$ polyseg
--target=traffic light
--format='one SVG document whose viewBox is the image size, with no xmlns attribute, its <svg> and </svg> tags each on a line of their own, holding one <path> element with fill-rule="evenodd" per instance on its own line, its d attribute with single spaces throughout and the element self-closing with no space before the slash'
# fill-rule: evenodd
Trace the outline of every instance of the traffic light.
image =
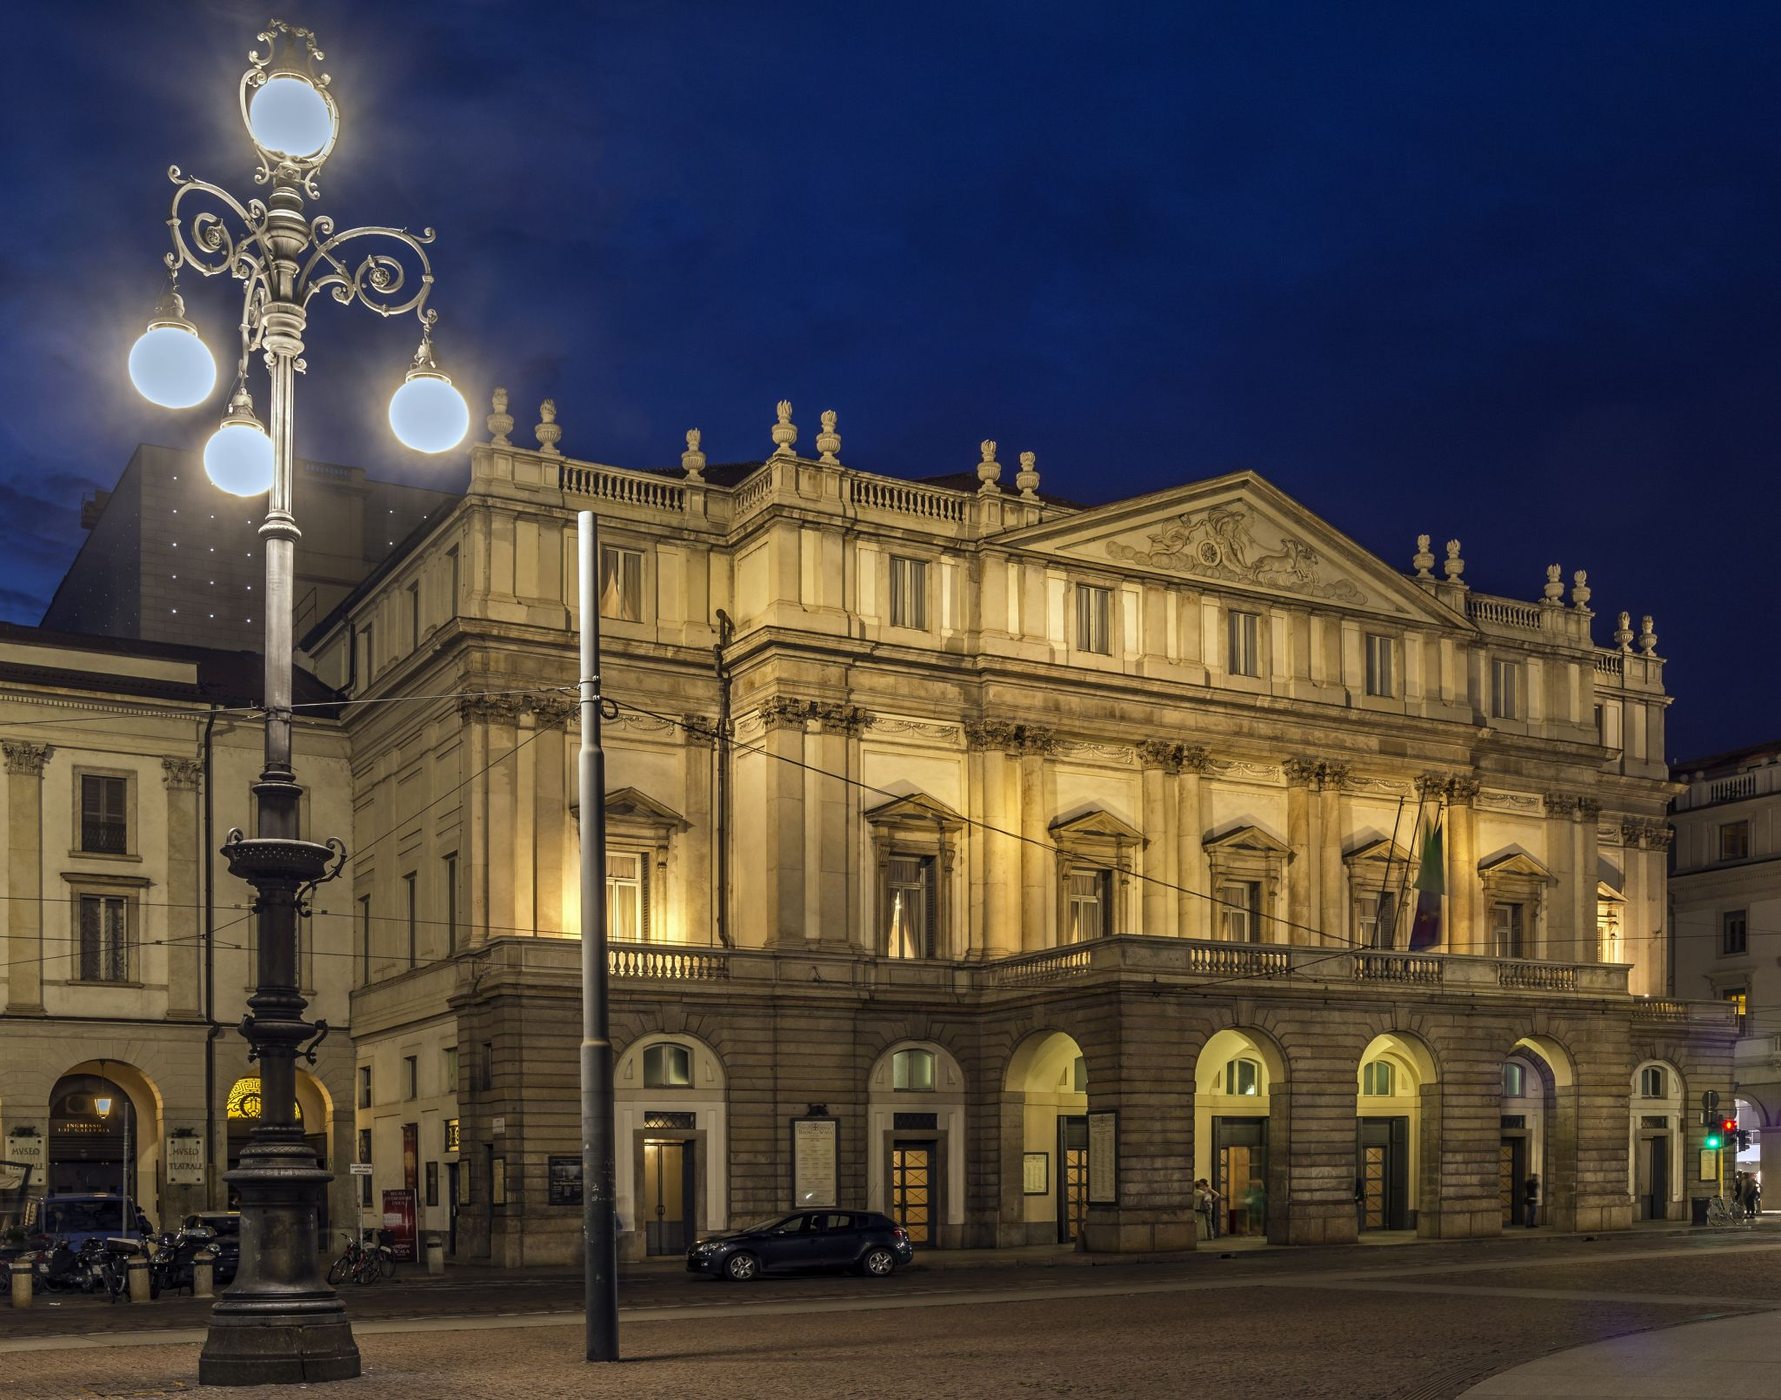
<svg viewBox="0 0 1781 1400">
<path fill-rule="evenodd" d="M 1719 1150 L 1729 1144 L 1735 1149 L 1737 1145 L 1739 1136 L 1736 1119 L 1732 1117 L 1715 1117 L 1708 1125 L 1704 1145 L 1707 1150 Z"/>
<path fill-rule="evenodd" d="M 1737 1134 L 1737 1147 L 1740 1152 L 1749 1150 L 1751 1143 L 1751 1134 L 1749 1130 L 1738 1129 Z"/>
<path fill-rule="evenodd" d="M 1716 1122 L 1708 1125 L 1703 1145 L 1706 1150 L 1719 1150 L 1723 1145 L 1720 1126 Z"/>
</svg>

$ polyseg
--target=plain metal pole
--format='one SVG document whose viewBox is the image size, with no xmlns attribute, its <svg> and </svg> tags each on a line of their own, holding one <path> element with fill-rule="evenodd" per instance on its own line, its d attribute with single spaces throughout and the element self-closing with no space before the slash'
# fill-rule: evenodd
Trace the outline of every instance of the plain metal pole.
<svg viewBox="0 0 1781 1400">
<path fill-rule="evenodd" d="M 619 1360 L 614 1164 L 613 1071 L 609 1031 L 605 878 L 604 761 L 601 739 L 599 600 L 597 521 L 592 511 L 578 511 L 580 647 L 579 702 L 581 739 L 578 760 L 583 1009 L 583 1030 L 580 1055 L 584 1221 L 584 1287 L 586 1360 Z"/>
</svg>

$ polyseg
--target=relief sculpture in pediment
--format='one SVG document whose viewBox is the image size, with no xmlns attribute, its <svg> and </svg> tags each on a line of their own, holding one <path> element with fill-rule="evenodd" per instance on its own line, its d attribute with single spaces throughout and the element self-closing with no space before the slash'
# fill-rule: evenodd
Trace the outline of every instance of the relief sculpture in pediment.
<svg viewBox="0 0 1781 1400">
<path fill-rule="evenodd" d="M 1110 557 L 1154 568 L 1355 603 L 1366 602 L 1364 593 L 1349 579 L 1324 580 L 1320 576 L 1322 560 L 1312 547 L 1296 537 L 1282 534 L 1277 550 L 1265 553 L 1254 537 L 1245 512 L 1239 508 L 1219 505 L 1180 515 L 1166 527 L 1149 535 L 1143 549 L 1115 540 L 1106 546 Z"/>
</svg>

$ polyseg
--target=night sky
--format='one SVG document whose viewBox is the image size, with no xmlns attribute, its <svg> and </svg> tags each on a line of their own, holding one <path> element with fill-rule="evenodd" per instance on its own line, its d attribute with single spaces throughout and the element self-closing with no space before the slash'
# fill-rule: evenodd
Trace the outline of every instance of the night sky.
<svg viewBox="0 0 1781 1400">
<path fill-rule="evenodd" d="M 320 204 L 341 221 L 436 226 L 438 349 L 481 421 L 492 384 L 508 386 L 522 444 L 544 395 L 556 398 L 569 455 L 630 466 L 673 464 L 692 425 L 713 462 L 765 456 L 775 400 L 791 398 L 807 451 L 822 408 L 838 409 L 847 464 L 909 477 L 972 469 L 981 437 L 1037 454 L 1045 490 L 1093 503 L 1244 467 L 1259 472 L 1402 569 L 1420 531 L 1461 540 L 1474 587 L 1533 600 L 1550 562 L 1589 570 L 1601 644 L 1618 609 L 1655 614 L 1672 692 L 1671 758 L 1781 735 L 1775 596 L 1781 383 L 1781 6 L 1762 4 L 918 3 L 329 4 L 277 7 L 320 32 L 344 123 Z M 170 415 L 136 398 L 123 362 L 159 290 L 171 165 L 255 195 L 235 87 L 269 3 L 25 3 L 9 8 L 0 329 L 0 508 L 9 524 L 0 616 L 34 622 L 77 546 L 82 493 L 112 484 L 137 441 L 200 446 L 223 405 Z M 317 302 L 299 403 L 299 451 L 419 481 L 434 470 L 393 444 L 382 415 L 416 340 L 411 326 Z M 228 351 L 239 302 L 219 279 L 185 289 L 211 347 Z"/>
</svg>

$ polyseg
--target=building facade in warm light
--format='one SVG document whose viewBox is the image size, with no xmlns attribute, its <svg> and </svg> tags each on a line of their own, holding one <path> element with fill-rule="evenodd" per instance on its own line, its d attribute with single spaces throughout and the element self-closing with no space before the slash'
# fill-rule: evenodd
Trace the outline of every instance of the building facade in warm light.
<svg viewBox="0 0 1781 1400">
<path fill-rule="evenodd" d="M 251 828 L 251 787 L 261 765 L 259 658 L 250 654 L 0 625 L 0 727 L 8 849 L 0 880 L 6 926 L 0 983 L 0 1159 L 31 1167 L 30 1194 L 129 1190 L 157 1228 L 175 1228 L 186 1214 L 230 1205 L 225 1173 L 233 1165 L 258 1114 L 259 1080 L 236 1028 L 254 986 L 255 932 L 250 888 L 230 875 L 219 850 L 232 827 Z M 334 1031 L 297 1075 L 302 1125 L 320 1160 L 341 1172 L 352 1157 L 349 894 L 340 882 L 317 889 L 300 935 L 304 993 Z M 326 691 L 299 672 L 295 739 L 306 833 L 348 833 L 352 824 L 347 747 Z M 351 1224 L 352 1184 L 341 1176 L 328 1197 L 324 1229 Z M 18 1172 L 0 1167 L 0 1182 L 16 1187 Z"/>
<path fill-rule="evenodd" d="M 1676 989 L 1683 996 L 1723 1001 L 1735 1009 L 1741 1034 L 1736 1047 L 1734 1074 L 1739 1124 L 1753 1139 L 1741 1162 L 1771 1184 L 1781 1180 L 1781 872 L 1781 742 L 1772 742 L 1676 763 L 1673 775 L 1682 786 L 1671 807 L 1675 839 L 1670 880 Z"/>
<path fill-rule="evenodd" d="M 693 438 L 679 471 L 626 471 L 563 457 L 552 413 L 534 450 L 514 445 L 502 395 L 461 503 L 372 575 L 307 637 L 320 676 L 361 702 L 348 709 L 355 817 L 357 1124 L 382 1189 L 421 1172 L 426 1224 L 449 1230 L 457 1253 L 515 1263 L 571 1258 L 580 1235 L 575 745 L 576 509 L 600 513 L 603 678 L 619 713 L 605 728 L 621 1233 L 627 1254 L 673 1253 L 697 1231 L 803 1203 L 888 1209 L 931 1245 L 1087 1240 L 1095 1248 L 1177 1247 L 1193 1239 L 1195 1178 L 1219 1185 L 1227 1227 L 1307 1243 L 1398 1227 L 1440 1237 L 1496 1233 L 1538 1175 L 1543 1222 L 1590 1230 L 1685 1213 L 1700 1181 L 1698 1092 L 1730 1084 L 1730 1015 L 1668 998 L 1663 665 L 1649 626 L 1597 647 L 1582 574 L 1529 604 L 1472 592 L 1457 541 L 1395 569 L 1250 472 L 1084 509 L 1044 495 L 1030 454 L 1009 474 L 986 442 L 976 472 L 915 483 L 846 468 L 830 415 L 807 454 L 784 404 L 764 462 L 709 467 Z M 1419 831 L 1438 818 L 1444 838 L 1443 943 L 1430 954 L 1406 950 Z"/>
</svg>

